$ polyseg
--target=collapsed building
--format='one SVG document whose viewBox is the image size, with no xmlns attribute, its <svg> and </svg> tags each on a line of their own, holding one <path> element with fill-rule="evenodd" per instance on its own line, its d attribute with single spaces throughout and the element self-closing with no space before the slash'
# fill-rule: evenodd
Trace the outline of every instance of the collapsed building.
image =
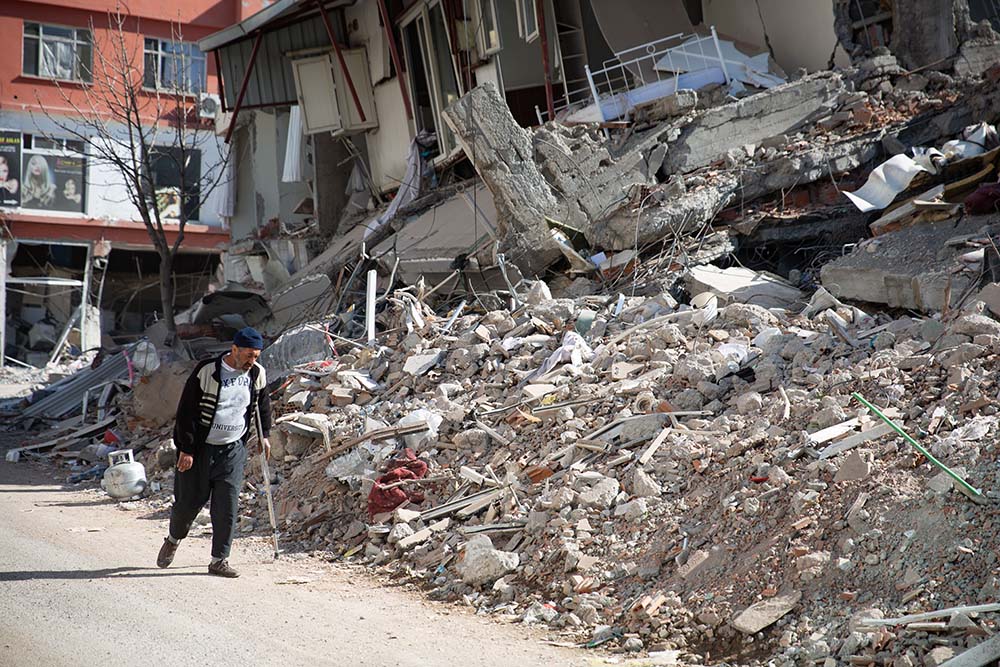
<svg viewBox="0 0 1000 667">
<path fill-rule="evenodd" d="M 315 4 L 285 0 L 201 42 L 219 58 L 230 139 L 238 152 L 233 242 L 223 259 L 224 281 L 183 316 L 182 342 L 151 362 L 128 350 L 37 395 L 21 418 L 55 423 L 76 413 L 91 384 L 119 386 L 17 454 L 80 459 L 77 475 L 91 474 L 99 446 L 88 439 L 108 431 L 138 449 L 160 488 L 169 489 L 174 455 L 167 430 L 188 362 L 170 355 L 205 356 L 226 348 L 225 332 L 249 323 L 271 340 L 263 355 L 277 408 L 274 476 L 253 478 L 239 530 L 263 533 L 267 517 L 259 490 L 271 484 L 285 545 L 333 558 L 359 559 L 423 588 L 431 596 L 527 623 L 546 623 L 568 643 L 653 653 L 662 664 L 940 664 L 965 651 L 996 657 L 997 585 L 988 502 L 997 497 L 995 368 L 1000 338 L 995 232 L 1000 84 L 995 9 L 987 2 L 853 2 L 757 3 L 750 21 L 743 3 L 523 3 L 505 12 L 498 2 L 413 4 L 399 12 L 381 2 Z"/>
</svg>

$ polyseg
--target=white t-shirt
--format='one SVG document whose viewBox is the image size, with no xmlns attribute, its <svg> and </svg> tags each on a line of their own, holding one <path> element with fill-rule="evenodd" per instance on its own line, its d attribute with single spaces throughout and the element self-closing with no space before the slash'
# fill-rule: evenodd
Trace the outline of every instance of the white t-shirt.
<svg viewBox="0 0 1000 667">
<path fill-rule="evenodd" d="M 217 405 L 212 426 L 206 439 L 207 444 L 218 445 L 226 445 L 241 439 L 246 431 L 245 415 L 251 401 L 251 378 L 249 372 L 232 368 L 223 359 L 220 370 L 220 387 Z"/>
</svg>

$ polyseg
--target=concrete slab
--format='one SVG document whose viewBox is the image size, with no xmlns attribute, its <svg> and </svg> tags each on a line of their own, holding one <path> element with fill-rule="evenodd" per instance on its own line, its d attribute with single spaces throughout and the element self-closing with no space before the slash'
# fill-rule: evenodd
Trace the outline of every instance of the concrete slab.
<svg viewBox="0 0 1000 667">
<path fill-rule="evenodd" d="M 968 265 L 965 271 L 960 257 L 970 250 L 966 246 L 946 246 L 947 241 L 960 236 L 975 235 L 988 221 L 988 216 L 971 216 L 956 224 L 952 221 L 923 224 L 885 234 L 861 244 L 851 254 L 833 261 L 821 268 L 822 285 L 838 298 L 877 303 L 929 312 L 941 311 L 945 304 L 946 294 L 950 294 L 950 305 L 955 305 L 979 274 L 978 267 Z"/>
</svg>

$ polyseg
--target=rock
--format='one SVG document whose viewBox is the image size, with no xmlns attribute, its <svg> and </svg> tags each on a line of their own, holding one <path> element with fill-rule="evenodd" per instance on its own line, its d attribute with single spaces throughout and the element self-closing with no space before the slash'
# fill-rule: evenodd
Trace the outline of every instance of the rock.
<svg viewBox="0 0 1000 667">
<path fill-rule="evenodd" d="M 404 363 L 403 371 L 408 374 L 417 377 L 421 376 L 425 374 L 442 360 L 445 354 L 444 350 L 434 349 L 422 354 L 417 354 L 409 356 Z"/>
<path fill-rule="evenodd" d="M 873 348 L 877 351 L 879 351 L 892 348 L 896 342 L 896 335 L 888 331 L 882 331 L 873 338 L 872 343 Z"/>
<path fill-rule="evenodd" d="M 769 626 L 791 611 L 802 597 L 801 592 L 796 591 L 788 594 L 781 595 L 755 603 L 733 618 L 731 624 L 737 630 L 745 634 L 752 635 Z"/>
<path fill-rule="evenodd" d="M 631 637 L 624 642 L 623 647 L 626 651 L 631 652 L 638 652 L 644 650 L 644 644 L 641 639 L 635 637 Z"/>
<path fill-rule="evenodd" d="M 606 625 L 600 625 L 595 628 L 591 638 L 591 642 L 603 642 L 608 640 L 614 636 L 614 630 L 612 626 Z"/>
<path fill-rule="evenodd" d="M 955 483 L 952 477 L 946 472 L 942 471 L 927 481 L 927 486 L 936 493 L 942 495 L 947 493 L 954 487 Z M 963 478 L 966 476 L 966 469 L 961 466 L 950 467 L 954 473 Z"/>
<path fill-rule="evenodd" d="M 626 520 L 635 522 L 643 518 L 648 511 L 646 498 L 639 498 L 632 501 L 618 505 L 615 509 L 614 515 L 624 517 Z"/>
<path fill-rule="evenodd" d="M 801 580 L 806 581 L 816 578 L 821 575 L 823 570 L 830 561 L 832 555 L 827 551 L 821 551 L 804 555 L 796 559 L 795 564 Z"/>
<path fill-rule="evenodd" d="M 923 658 L 923 663 L 925 667 L 938 667 L 952 658 L 955 652 L 953 648 L 945 646 L 939 646 L 929 651 Z"/>
<path fill-rule="evenodd" d="M 524 297 L 525 302 L 530 305 L 537 306 L 552 300 L 552 294 L 547 284 L 543 281 L 539 280 L 531 281 L 531 285 Z"/>
<path fill-rule="evenodd" d="M 952 325 L 951 329 L 953 333 L 962 334 L 969 336 L 984 334 L 996 336 L 1000 336 L 1000 322 L 984 315 L 970 314 L 958 318 Z"/>
<path fill-rule="evenodd" d="M 525 526 L 525 532 L 532 534 L 541 533 L 545 528 L 550 518 L 549 512 L 545 511 L 529 511 L 527 522 Z"/>
<path fill-rule="evenodd" d="M 395 544 L 401 540 L 414 534 L 414 530 L 406 523 L 397 523 L 391 530 L 387 538 L 387 542 L 390 544 Z"/>
<path fill-rule="evenodd" d="M 740 414 L 747 415 L 757 412 L 763 407 L 763 400 L 760 394 L 756 392 L 748 392 L 738 397 L 737 402 L 737 409 Z"/>
<path fill-rule="evenodd" d="M 477 586 L 492 582 L 517 568 L 520 561 L 518 553 L 501 551 L 493 548 L 492 540 L 486 535 L 476 535 L 466 543 L 463 556 L 458 565 L 458 570 L 464 583 Z"/>
<path fill-rule="evenodd" d="M 921 323 L 920 330 L 920 335 L 923 340 L 930 343 L 936 342 L 945 332 L 945 327 L 940 321 L 932 319 L 926 319 Z"/>
<path fill-rule="evenodd" d="M 963 343 L 952 349 L 944 353 L 939 357 L 939 361 L 944 368 L 952 368 L 956 366 L 963 365 L 983 355 L 986 351 L 985 347 L 970 342 Z"/>
<path fill-rule="evenodd" d="M 662 494 L 662 488 L 650 475 L 640 468 L 637 468 L 633 475 L 631 485 L 631 494 L 639 498 L 658 497 Z"/>
<path fill-rule="evenodd" d="M 522 622 L 526 624 L 532 624 L 540 622 L 551 623 L 559 616 L 559 612 L 555 609 L 536 601 L 534 601 L 525 612 L 522 618 Z"/>
<path fill-rule="evenodd" d="M 584 506 L 599 509 L 609 509 L 620 491 L 620 485 L 617 480 L 605 477 L 600 480 L 589 488 L 579 493 L 578 498 L 579 503 Z"/>
<path fill-rule="evenodd" d="M 839 468 L 834 479 L 834 483 L 857 481 L 867 478 L 871 471 L 871 466 L 858 451 L 852 451 L 846 458 Z"/>
</svg>

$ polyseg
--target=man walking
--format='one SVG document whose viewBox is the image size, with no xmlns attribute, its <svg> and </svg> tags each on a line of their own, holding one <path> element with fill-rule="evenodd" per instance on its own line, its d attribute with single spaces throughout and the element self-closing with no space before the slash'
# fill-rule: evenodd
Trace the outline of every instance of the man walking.
<svg viewBox="0 0 1000 667">
<path fill-rule="evenodd" d="M 238 512 L 239 492 L 242 487 L 247 456 L 245 444 L 253 430 L 253 420 L 258 414 L 263 438 L 260 445 L 266 458 L 271 448 L 267 439 L 271 423 L 271 409 L 264 368 L 257 363 L 263 344 L 262 335 L 252 328 L 247 327 L 236 333 L 230 353 L 198 364 L 186 382 L 177 410 L 173 439 L 178 450 L 177 472 L 175 478 L 174 499 L 167 536 L 158 554 L 157 565 L 163 569 L 171 564 L 180 541 L 186 537 L 196 516 L 209 500 L 213 534 L 211 560 L 208 570 L 211 575 L 233 578 L 239 573 L 228 565 L 228 560 Z"/>
</svg>

